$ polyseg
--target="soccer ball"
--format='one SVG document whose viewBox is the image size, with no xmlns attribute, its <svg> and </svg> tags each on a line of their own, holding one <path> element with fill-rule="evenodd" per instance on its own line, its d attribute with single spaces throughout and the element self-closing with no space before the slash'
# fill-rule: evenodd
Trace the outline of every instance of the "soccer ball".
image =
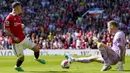
<svg viewBox="0 0 130 73">
<path fill-rule="evenodd" d="M 61 67 L 64 69 L 69 69 L 70 65 L 70 62 L 67 60 L 63 60 L 61 63 Z"/>
</svg>

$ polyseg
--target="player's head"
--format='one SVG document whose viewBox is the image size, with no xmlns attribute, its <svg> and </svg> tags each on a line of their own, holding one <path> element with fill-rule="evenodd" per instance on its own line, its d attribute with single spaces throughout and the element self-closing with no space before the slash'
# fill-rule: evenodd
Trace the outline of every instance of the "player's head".
<svg viewBox="0 0 130 73">
<path fill-rule="evenodd" d="M 107 25 L 108 31 L 110 34 L 115 33 L 118 29 L 118 23 L 116 21 L 112 20 L 108 22 Z"/>
<path fill-rule="evenodd" d="M 12 5 L 12 7 L 16 14 L 20 14 L 22 11 L 21 3 L 19 2 L 13 2 Z"/>
</svg>

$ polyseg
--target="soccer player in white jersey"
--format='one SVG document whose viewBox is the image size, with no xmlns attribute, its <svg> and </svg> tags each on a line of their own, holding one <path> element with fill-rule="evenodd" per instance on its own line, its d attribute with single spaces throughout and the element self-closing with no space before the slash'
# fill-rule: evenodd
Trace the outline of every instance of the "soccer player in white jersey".
<svg viewBox="0 0 130 73">
<path fill-rule="evenodd" d="M 101 70 L 101 71 L 105 71 L 111 69 L 111 65 L 119 64 L 117 65 L 117 69 L 120 71 L 124 70 L 123 67 L 123 63 L 125 63 L 125 54 L 126 50 L 125 46 L 126 42 L 124 31 L 123 33 L 122 31 L 118 29 L 118 25 L 117 22 L 116 22 L 112 20 L 113 21 L 109 21 L 107 25 L 108 27 L 108 32 L 113 35 L 114 35 L 112 47 L 110 47 L 102 43 L 98 43 L 98 48 L 101 54 L 101 56 L 93 56 L 85 58 L 73 58 L 70 56 L 66 54 L 65 57 L 71 62 L 81 62 L 88 63 L 94 61 L 100 62 L 105 64 L 104 65 L 102 69 Z"/>
</svg>

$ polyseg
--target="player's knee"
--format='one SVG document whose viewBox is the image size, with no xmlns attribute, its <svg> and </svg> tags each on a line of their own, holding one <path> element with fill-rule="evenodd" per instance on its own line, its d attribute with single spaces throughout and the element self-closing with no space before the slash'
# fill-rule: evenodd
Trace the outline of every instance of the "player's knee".
<svg viewBox="0 0 130 73">
<path fill-rule="evenodd" d="M 39 52 L 39 48 L 40 50 L 39 46 L 35 45 L 37 46 L 35 46 L 31 49 L 35 52 Z"/>
<path fill-rule="evenodd" d="M 105 50 L 104 45 L 103 43 L 99 43 L 97 46 L 100 51 L 104 51 Z"/>
<path fill-rule="evenodd" d="M 24 54 L 22 57 L 21 55 L 18 59 L 22 61 L 24 61 Z"/>
<path fill-rule="evenodd" d="M 109 64 L 114 65 L 115 65 L 119 62 L 117 61 L 113 61 Z"/>
<path fill-rule="evenodd" d="M 99 49 L 102 48 L 102 43 L 98 43 L 100 44 L 97 44 L 97 48 Z"/>
</svg>

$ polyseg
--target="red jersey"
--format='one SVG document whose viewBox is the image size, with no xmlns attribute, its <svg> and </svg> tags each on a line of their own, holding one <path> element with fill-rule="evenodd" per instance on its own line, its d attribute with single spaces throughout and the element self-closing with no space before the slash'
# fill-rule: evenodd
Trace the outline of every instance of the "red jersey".
<svg viewBox="0 0 130 73">
<path fill-rule="evenodd" d="M 9 31 L 10 32 L 16 37 L 18 37 L 20 40 L 20 42 L 16 42 L 13 38 L 10 37 L 10 42 L 13 43 L 19 43 L 24 40 L 25 36 L 23 32 L 21 20 L 19 16 L 20 15 L 18 15 L 11 13 L 6 17 L 6 18 L 4 22 L 4 28 L 7 28 Z"/>
</svg>

